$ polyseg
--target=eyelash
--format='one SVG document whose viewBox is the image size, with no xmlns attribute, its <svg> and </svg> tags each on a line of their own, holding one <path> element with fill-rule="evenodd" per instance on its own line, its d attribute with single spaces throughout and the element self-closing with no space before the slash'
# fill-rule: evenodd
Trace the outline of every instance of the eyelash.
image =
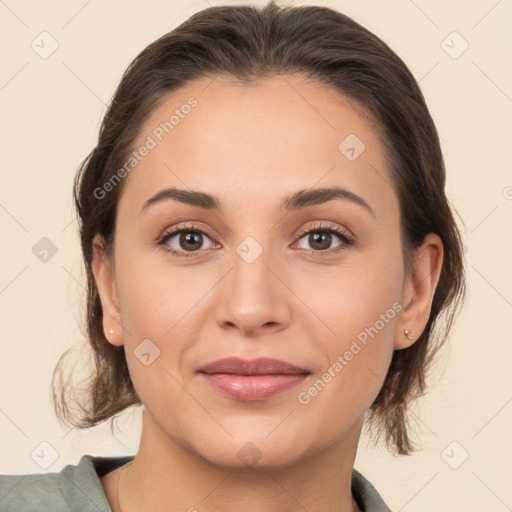
<svg viewBox="0 0 512 512">
<path fill-rule="evenodd" d="M 309 253 L 320 256 L 330 255 L 344 250 L 355 244 L 354 238 L 343 230 L 336 226 L 321 224 L 313 228 L 302 230 L 297 234 L 298 240 L 302 239 L 307 234 L 318 232 L 336 234 L 344 244 L 331 251 L 309 250 Z M 214 238 L 204 231 L 191 223 L 164 232 L 155 242 L 165 251 L 175 256 L 187 258 L 196 256 L 196 251 L 189 252 L 185 251 L 177 251 L 165 245 L 167 240 L 173 236 L 182 233 L 197 233 L 205 235 L 210 239 Z M 307 251 L 307 249 L 302 250 Z"/>
</svg>

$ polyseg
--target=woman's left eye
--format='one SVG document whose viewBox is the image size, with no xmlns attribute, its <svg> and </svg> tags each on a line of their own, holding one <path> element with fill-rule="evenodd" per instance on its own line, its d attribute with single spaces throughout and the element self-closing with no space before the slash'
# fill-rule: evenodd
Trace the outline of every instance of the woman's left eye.
<svg viewBox="0 0 512 512">
<path fill-rule="evenodd" d="M 355 243 L 351 235 L 336 226 L 325 225 L 321 225 L 310 229 L 302 231 L 298 234 L 299 240 L 306 239 L 309 244 L 313 246 L 311 249 L 300 247 L 302 249 L 307 250 L 311 253 L 321 255 L 331 254 L 347 248 Z M 163 249 L 179 257 L 192 257 L 201 249 L 205 238 L 211 240 L 207 233 L 193 225 L 186 225 L 165 233 L 157 240 L 158 245 L 162 245 Z M 333 235 L 338 238 L 341 242 L 336 246 L 334 251 L 325 251 L 330 248 L 333 239 Z"/>
<path fill-rule="evenodd" d="M 326 249 L 330 249 L 330 246 L 333 240 L 333 235 L 342 241 L 336 246 L 336 250 L 327 252 L 327 254 L 331 254 L 340 250 L 346 249 L 354 243 L 352 236 L 335 226 L 323 225 L 300 233 L 300 241 L 305 237 L 307 241 L 312 247 L 311 252 L 323 255 L 326 253 Z"/>
</svg>

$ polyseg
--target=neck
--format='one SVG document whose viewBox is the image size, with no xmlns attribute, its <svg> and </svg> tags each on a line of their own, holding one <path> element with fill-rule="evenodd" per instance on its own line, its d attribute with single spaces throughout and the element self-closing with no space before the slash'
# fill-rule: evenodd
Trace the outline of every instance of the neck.
<svg viewBox="0 0 512 512">
<path fill-rule="evenodd" d="M 163 433 L 144 409 L 142 434 L 138 453 L 130 465 L 122 468 L 122 476 L 119 480 L 119 499 L 116 512 L 131 512 L 137 510 L 149 510 L 156 511 L 181 510 L 191 512 L 229 512 L 242 509 L 247 512 L 295 512 L 299 510 L 349 512 L 359 511 L 351 494 L 351 478 L 362 422 L 358 423 L 343 439 L 318 453 L 302 456 L 300 460 L 288 464 L 265 466 L 258 464 L 253 467 L 221 467 L 200 456 L 189 447 L 175 442 Z"/>
</svg>

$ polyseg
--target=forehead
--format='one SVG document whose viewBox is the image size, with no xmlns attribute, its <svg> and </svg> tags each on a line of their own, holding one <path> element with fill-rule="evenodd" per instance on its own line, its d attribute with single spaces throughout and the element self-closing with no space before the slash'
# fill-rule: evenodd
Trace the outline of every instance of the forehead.
<svg viewBox="0 0 512 512">
<path fill-rule="evenodd" d="M 221 197 L 225 208 L 243 205 L 277 205 L 282 197 L 301 189 L 334 186 L 342 186 L 365 198 L 380 215 L 390 217 L 396 215 L 397 201 L 387 169 L 387 165 L 379 138 L 378 126 L 364 108 L 332 88 L 299 75 L 278 75 L 249 84 L 241 84 L 228 77 L 206 78 L 192 82 L 166 96 L 158 107 L 147 118 L 132 149 L 149 148 L 130 171 L 120 204 L 140 208 L 148 197 L 166 186 L 197 190 Z"/>
</svg>

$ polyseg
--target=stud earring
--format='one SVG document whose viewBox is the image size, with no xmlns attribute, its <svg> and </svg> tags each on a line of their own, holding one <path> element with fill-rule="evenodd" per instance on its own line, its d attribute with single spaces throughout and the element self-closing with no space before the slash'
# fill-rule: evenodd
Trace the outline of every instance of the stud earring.
<svg viewBox="0 0 512 512">
<path fill-rule="evenodd" d="M 406 334 L 408 338 L 410 340 L 414 339 L 413 338 L 411 334 L 411 331 L 408 329 L 407 328 L 404 332 L 405 336 Z"/>
<path fill-rule="evenodd" d="M 114 333 L 114 330 L 111 328 L 110 327 L 109 333 L 112 334 Z"/>
</svg>

